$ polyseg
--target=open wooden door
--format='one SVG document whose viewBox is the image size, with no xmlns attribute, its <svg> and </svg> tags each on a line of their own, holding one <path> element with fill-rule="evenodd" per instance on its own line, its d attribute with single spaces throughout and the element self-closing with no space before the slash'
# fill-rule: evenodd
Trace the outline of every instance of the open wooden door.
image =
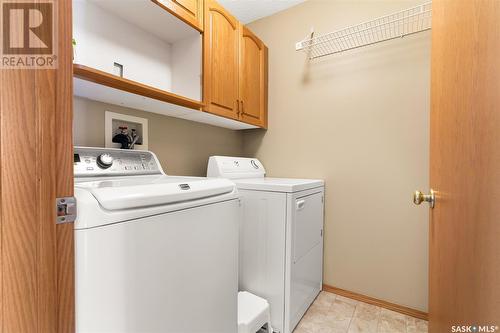
<svg viewBox="0 0 500 333">
<path fill-rule="evenodd" d="M 466 332 L 453 326 L 470 326 L 470 332 L 499 332 L 500 320 L 500 0 L 434 0 L 432 24 L 431 99 L 431 152 L 430 185 L 437 193 L 436 205 L 430 214 L 430 274 L 429 333 Z"/>
<path fill-rule="evenodd" d="M 58 0 L 51 14 L 57 21 L 57 27 L 54 31 L 55 41 L 53 47 L 58 49 L 56 69 L 0 69 L 0 312 L 0 333 L 62 332 L 74 332 L 74 272 L 73 223 L 56 224 L 56 197 L 73 196 L 72 98 L 72 45 L 71 0 Z M 38 5 L 44 1 L 25 2 L 25 6 Z"/>
</svg>

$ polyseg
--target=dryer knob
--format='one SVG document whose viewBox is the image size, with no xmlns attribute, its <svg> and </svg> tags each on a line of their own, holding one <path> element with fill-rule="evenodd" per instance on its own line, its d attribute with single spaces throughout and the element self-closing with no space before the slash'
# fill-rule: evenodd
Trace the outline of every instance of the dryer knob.
<svg viewBox="0 0 500 333">
<path fill-rule="evenodd" d="M 256 164 L 255 160 L 251 160 L 251 164 L 255 169 L 259 169 L 259 167 L 257 163 Z"/>
<path fill-rule="evenodd" d="M 97 160 L 97 164 L 100 168 L 105 169 L 106 169 L 112 166 L 113 162 L 113 157 L 109 154 L 105 153 L 98 156 Z"/>
</svg>

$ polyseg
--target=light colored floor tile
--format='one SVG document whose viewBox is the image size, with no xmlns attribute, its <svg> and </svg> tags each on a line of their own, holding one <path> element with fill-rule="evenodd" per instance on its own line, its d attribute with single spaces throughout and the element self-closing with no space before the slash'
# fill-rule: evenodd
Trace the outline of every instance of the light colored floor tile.
<svg viewBox="0 0 500 333">
<path fill-rule="evenodd" d="M 385 309 L 381 309 L 378 326 L 377 333 L 402 333 L 406 332 L 406 316 L 402 314 L 392 311 Z"/>
<path fill-rule="evenodd" d="M 358 318 L 353 318 L 350 323 L 349 330 L 348 328 L 348 333 L 376 333 L 377 330 L 378 320 L 366 320 Z"/>
<path fill-rule="evenodd" d="M 427 322 L 425 321 L 406 316 L 399 313 L 330 293 L 326 292 L 321 292 L 306 313 L 295 329 L 293 333 L 427 333 Z"/>
<path fill-rule="evenodd" d="M 305 328 L 310 329 L 310 326 L 315 326 L 319 325 L 323 323 L 326 317 L 326 315 L 319 311 L 311 311 L 311 308 L 304 316 L 300 323 L 302 323 Z"/>
<path fill-rule="evenodd" d="M 353 317 L 356 305 L 343 301 L 345 300 L 340 299 L 337 297 L 330 308 L 329 312 L 328 317 L 340 320 L 349 319 Z"/>
<path fill-rule="evenodd" d="M 323 333 L 338 333 L 336 332 L 346 333 L 355 310 L 355 305 L 345 302 L 337 296 L 329 309 L 329 311 L 323 319 L 320 332 Z"/>
<path fill-rule="evenodd" d="M 326 305 L 313 303 L 308 310 L 307 313 L 321 315 L 325 316 L 329 314 L 332 304 Z"/>
<path fill-rule="evenodd" d="M 338 295 L 337 294 L 336 299 L 341 300 L 344 302 L 354 305 L 357 305 L 358 303 L 359 302 L 353 299 Z"/>
<path fill-rule="evenodd" d="M 354 317 L 368 321 L 378 321 L 380 313 L 381 308 L 374 305 L 368 304 L 361 302 L 360 301 L 356 307 L 356 309 L 354 315 Z"/>
<path fill-rule="evenodd" d="M 309 329 L 299 322 L 293 331 L 293 333 L 311 333 L 311 331 Z"/>
<path fill-rule="evenodd" d="M 335 294 L 323 291 L 321 291 L 319 295 L 317 297 L 313 304 L 320 305 L 329 306 L 327 307 L 331 306 L 334 301 L 336 297 L 336 295 Z"/>
<path fill-rule="evenodd" d="M 428 322 L 424 320 L 419 319 L 407 316 L 406 317 L 407 333 L 427 333 L 428 331 Z"/>
<path fill-rule="evenodd" d="M 330 317 L 326 317 L 324 321 L 321 326 L 321 331 L 319 332 L 330 333 L 335 333 L 339 332 L 346 333 L 348 329 L 351 319 L 352 318 L 345 318 L 341 319 Z"/>
<path fill-rule="evenodd" d="M 348 333 L 376 333 L 377 330 L 380 311 L 379 307 L 361 302 L 359 302 L 356 307 L 353 318 L 351 321 L 349 328 Z"/>
</svg>

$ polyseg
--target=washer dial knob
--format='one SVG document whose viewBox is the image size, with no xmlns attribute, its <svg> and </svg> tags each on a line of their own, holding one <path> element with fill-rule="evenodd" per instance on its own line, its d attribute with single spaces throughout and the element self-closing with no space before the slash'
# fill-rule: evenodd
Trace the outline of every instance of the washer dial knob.
<svg viewBox="0 0 500 333">
<path fill-rule="evenodd" d="M 113 157 L 109 154 L 105 153 L 100 155 L 99 155 L 97 159 L 97 164 L 100 168 L 105 169 L 106 169 L 112 166 L 113 162 Z"/>
</svg>

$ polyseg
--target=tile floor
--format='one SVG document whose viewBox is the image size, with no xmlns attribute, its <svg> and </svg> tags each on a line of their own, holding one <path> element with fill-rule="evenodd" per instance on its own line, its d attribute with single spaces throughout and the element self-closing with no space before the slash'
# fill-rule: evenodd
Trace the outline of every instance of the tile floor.
<svg viewBox="0 0 500 333">
<path fill-rule="evenodd" d="M 418 319 L 372 305 L 331 293 L 322 291 L 306 313 L 294 331 L 294 333 L 427 333 L 427 321 Z"/>
</svg>

